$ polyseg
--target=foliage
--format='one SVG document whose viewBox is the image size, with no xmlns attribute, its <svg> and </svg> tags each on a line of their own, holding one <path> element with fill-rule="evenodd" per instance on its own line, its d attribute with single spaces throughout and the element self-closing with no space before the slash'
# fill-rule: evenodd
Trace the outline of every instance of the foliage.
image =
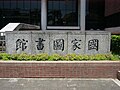
<svg viewBox="0 0 120 90">
<path fill-rule="evenodd" d="M 23 54 L 18 54 L 16 58 L 17 60 L 22 61 L 22 60 L 27 61 L 32 60 L 32 55 L 27 54 L 25 53 L 21 53 Z"/>
<path fill-rule="evenodd" d="M 44 61 L 48 60 L 49 55 L 44 53 L 40 54 L 34 55 L 32 55 L 32 60 L 40 61 Z"/>
<path fill-rule="evenodd" d="M 3 60 L 8 61 L 6 60 L 11 60 L 12 58 L 10 57 L 13 57 L 9 54 L 5 53 L 0 53 L 0 59 Z"/>
<path fill-rule="evenodd" d="M 120 35 L 112 35 L 111 44 L 111 49 L 112 53 L 116 53 L 120 55 Z"/>
<path fill-rule="evenodd" d="M 103 54 L 89 55 L 83 55 L 71 54 L 63 55 L 65 56 L 57 54 L 49 55 L 45 53 L 33 55 L 28 54 L 24 53 L 20 54 L 10 54 L 12 55 L 5 53 L 0 53 L 0 60 L 9 60 L 24 61 L 30 61 L 34 60 L 35 61 L 89 61 L 87 60 L 91 61 L 95 60 L 93 61 L 104 60 L 120 60 L 120 56 L 115 54 L 116 55 L 112 54 Z"/>
</svg>

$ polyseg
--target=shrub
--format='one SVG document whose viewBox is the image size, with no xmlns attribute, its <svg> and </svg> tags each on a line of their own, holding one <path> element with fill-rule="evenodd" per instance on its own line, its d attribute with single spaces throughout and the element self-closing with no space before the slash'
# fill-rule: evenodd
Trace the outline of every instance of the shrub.
<svg viewBox="0 0 120 90">
<path fill-rule="evenodd" d="M 38 61 L 43 61 L 48 60 L 49 55 L 44 53 L 40 54 L 32 55 L 32 59 Z"/>
<path fill-rule="evenodd" d="M 15 56 L 15 54 L 11 57 L 19 61 L 28 61 L 32 60 L 32 56 L 34 56 L 29 54 L 23 53 L 21 54 L 16 54 Z"/>
<path fill-rule="evenodd" d="M 116 53 L 120 55 L 120 35 L 112 35 L 111 44 L 111 49 L 112 53 Z"/>
<path fill-rule="evenodd" d="M 12 54 L 11 57 L 12 60 L 18 60 L 18 58 L 19 54 Z"/>
<path fill-rule="evenodd" d="M 69 60 L 74 61 L 72 60 L 76 60 L 76 56 L 78 55 L 75 54 L 68 54 L 64 56 L 64 60 L 68 61 Z"/>
<path fill-rule="evenodd" d="M 51 61 L 54 61 L 63 60 L 63 57 L 61 55 L 57 54 L 54 54 L 48 57 L 50 58 L 47 60 Z"/>
<path fill-rule="evenodd" d="M 24 53 L 20 54 L 12 54 L 12 55 L 4 53 L 0 53 L 0 60 L 13 60 L 24 61 L 22 60 L 27 61 L 32 61 L 30 60 L 40 61 L 60 61 L 58 60 L 63 61 L 63 60 L 68 61 L 76 61 L 87 60 L 85 61 L 90 60 L 120 60 L 120 56 L 115 54 L 116 55 L 112 54 L 103 54 L 89 55 L 82 55 L 72 54 L 68 54 L 64 56 L 57 54 L 50 55 L 46 54 L 45 53 L 41 54 L 32 55 Z"/>
<path fill-rule="evenodd" d="M 107 60 L 109 59 L 105 56 L 107 55 L 98 54 L 95 55 L 95 60 Z"/>
<path fill-rule="evenodd" d="M 5 60 L 11 60 L 12 56 L 10 54 L 4 53 L 0 53 L 0 59 Z"/>
</svg>

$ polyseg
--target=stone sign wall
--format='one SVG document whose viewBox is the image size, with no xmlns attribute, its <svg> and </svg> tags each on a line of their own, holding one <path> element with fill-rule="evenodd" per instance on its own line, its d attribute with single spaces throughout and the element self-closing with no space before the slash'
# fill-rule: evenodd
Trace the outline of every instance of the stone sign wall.
<svg viewBox="0 0 120 90">
<path fill-rule="evenodd" d="M 68 54 L 76 53 L 77 54 L 96 54 L 109 53 L 110 51 L 110 42 L 111 36 L 109 32 L 99 31 L 88 31 L 84 32 L 76 31 L 44 31 L 46 32 L 40 31 L 15 31 L 11 32 L 6 32 L 6 49 L 7 53 L 11 54 L 18 53 L 22 53 L 24 52 L 29 54 L 33 54 L 44 53 L 53 54 L 55 53 L 63 55 Z"/>
</svg>

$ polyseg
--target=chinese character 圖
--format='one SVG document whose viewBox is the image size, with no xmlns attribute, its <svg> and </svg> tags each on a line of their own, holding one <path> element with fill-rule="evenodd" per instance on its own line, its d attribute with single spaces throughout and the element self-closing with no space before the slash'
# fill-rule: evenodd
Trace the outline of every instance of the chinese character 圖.
<svg viewBox="0 0 120 90">
<path fill-rule="evenodd" d="M 26 43 L 28 43 L 28 40 L 22 39 L 17 39 L 16 44 L 16 51 L 21 48 L 23 52 L 26 48 L 27 48 Z"/>
<path fill-rule="evenodd" d="M 74 40 L 71 41 L 71 42 L 73 45 L 73 51 L 75 51 L 77 49 L 82 49 L 80 47 L 81 43 L 80 45 L 81 40 L 74 39 Z"/>
<path fill-rule="evenodd" d="M 53 49 L 56 50 L 62 50 L 63 52 L 64 48 L 64 40 L 62 39 L 57 39 L 53 41 Z"/>
<path fill-rule="evenodd" d="M 97 39 L 91 39 L 93 40 L 89 40 L 88 43 L 88 50 L 96 49 L 94 50 L 98 51 L 99 40 Z"/>
<path fill-rule="evenodd" d="M 43 42 L 46 41 L 44 39 L 40 38 L 39 37 L 38 41 L 34 41 L 37 42 L 37 46 L 36 44 L 38 50 L 43 50 L 44 46 Z"/>
</svg>

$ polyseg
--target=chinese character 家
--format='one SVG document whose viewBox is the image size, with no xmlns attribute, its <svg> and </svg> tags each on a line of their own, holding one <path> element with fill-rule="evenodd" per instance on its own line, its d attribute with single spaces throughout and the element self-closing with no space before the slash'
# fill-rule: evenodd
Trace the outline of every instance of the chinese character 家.
<svg viewBox="0 0 120 90">
<path fill-rule="evenodd" d="M 74 39 L 74 40 L 71 41 L 71 42 L 73 45 L 73 50 L 75 51 L 77 49 L 82 49 L 80 47 L 81 43 L 80 45 L 81 40 Z"/>
</svg>

